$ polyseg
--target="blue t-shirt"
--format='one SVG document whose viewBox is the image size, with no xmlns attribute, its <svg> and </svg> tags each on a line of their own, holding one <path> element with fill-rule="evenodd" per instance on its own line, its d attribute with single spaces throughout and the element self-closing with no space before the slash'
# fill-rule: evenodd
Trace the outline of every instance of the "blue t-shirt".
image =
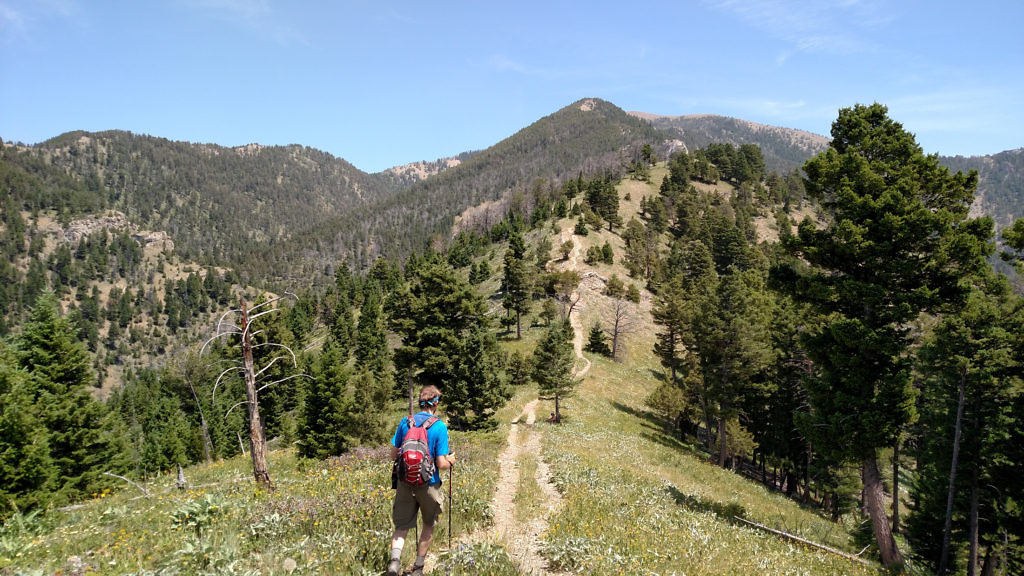
<svg viewBox="0 0 1024 576">
<path fill-rule="evenodd" d="M 435 459 L 439 456 L 446 456 L 450 453 L 448 442 L 448 432 L 446 424 L 439 419 L 427 429 L 428 442 L 431 457 Z M 391 441 L 393 446 L 400 448 L 409 427 L 408 418 L 404 417 L 401 421 Z M 416 424 L 420 425 L 433 415 L 427 412 L 420 412 L 414 416 Z M 431 485 L 441 484 L 440 471 L 435 467 L 434 474 L 431 481 Z"/>
</svg>

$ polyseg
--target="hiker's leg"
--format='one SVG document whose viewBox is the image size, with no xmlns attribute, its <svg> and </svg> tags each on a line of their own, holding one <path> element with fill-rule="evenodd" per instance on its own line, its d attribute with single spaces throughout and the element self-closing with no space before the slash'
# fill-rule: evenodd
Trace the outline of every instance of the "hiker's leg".
<svg viewBox="0 0 1024 576">
<path fill-rule="evenodd" d="M 401 530 L 396 529 L 393 534 L 391 547 L 393 552 L 397 549 L 400 555 L 402 549 L 404 548 L 404 542 L 407 535 L 408 531 L 407 529 Z"/>
<path fill-rule="evenodd" d="M 423 526 L 421 536 L 418 544 L 416 565 L 422 565 L 431 544 L 435 525 L 440 517 L 444 500 L 444 494 L 441 490 L 439 485 L 434 486 L 425 486 L 420 488 L 417 494 L 423 520 Z"/>
<path fill-rule="evenodd" d="M 416 564 L 421 565 L 429 550 L 432 541 L 434 529 L 434 525 L 424 525 L 422 531 L 418 545 Z"/>
<path fill-rule="evenodd" d="M 419 507 L 411 488 L 403 483 L 399 483 L 396 490 L 392 513 L 392 518 L 395 528 L 393 534 L 391 546 L 391 560 L 395 562 L 399 561 L 404 547 L 404 542 L 409 530 L 416 524 L 416 518 Z"/>
</svg>

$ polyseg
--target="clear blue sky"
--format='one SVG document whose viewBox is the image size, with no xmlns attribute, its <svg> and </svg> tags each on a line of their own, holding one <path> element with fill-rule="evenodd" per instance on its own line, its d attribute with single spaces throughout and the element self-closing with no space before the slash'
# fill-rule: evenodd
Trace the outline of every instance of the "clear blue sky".
<svg viewBox="0 0 1024 576">
<path fill-rule="evenodd" d="M 0 139 L 35 143 L 71 130 L 121 129 L 173 139 L 227 145 L 296 143 L 323 149 L 368 171 L 485 148 L 582 97 L 600 97 L 625 109 L 668 115 L 712 113 L 826 134 L 840 107 L 881 101 L 929 153 L 977 155 L 1024 147 L 1024 1 L 753 0 L 530 2 L 203 0 L 0 0 Z"/>
</svg>

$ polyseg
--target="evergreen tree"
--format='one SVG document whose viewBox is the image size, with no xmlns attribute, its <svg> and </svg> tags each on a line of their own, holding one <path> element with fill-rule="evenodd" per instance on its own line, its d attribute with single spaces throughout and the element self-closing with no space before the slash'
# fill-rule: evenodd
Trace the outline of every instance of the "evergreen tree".
<svg viewBox="0 0 1024 576">
<path fill-rule="evenodd" d="M 351 445 L 378 445 L 386 440 L 391 422 L 386 420 L 389 406 L 388 402 L 394 385 L 389 375 L 382 377 L 370 370 L 359 370 L 350 381 L 351 400 L 348 404 L 349 409 L 346 415 L 344 429 Z"/>
<path fill-rule="evenodd" d="M 878 448 L 893 445 L 901 430 L 915 419 L 908 354 L 908 324 L 922 312 L 961 296 L 959 277 L 986 264 L 981 258 L 992 224 L 966 220 L 978 177 L 973 173 L 951 175 L 934 156 L 925 156 L 911 135 L 887 116 L 887 108 L 878 104 L 841 110 L 832 128 L 832 141 L 828 149 L 805 164 L 808 188 L 820 201 L 832 219 L 823 230 L 807 219 L 799 226 L 799 235 L 786 241 L 789 249 L 807 262 L 809 268 L 796 275 L 793 268 L 779 276 L 779 282 L 829 316 L 826 323 L 807 337 L 808 352 L 817 367 L 817 377 L 807 382 L 814 422 L 807 427 L 818 450 L 830 451 L 837 461 L 860 463 L 865 500 L 884 565 L 895 568 L 903 562 L 887 518 L 877 459 Z"/>
<path fill-rule="evenodd" d="M 572 343 L 573 329 L 567 321 L 550 327 L 532 355 L 533 378 L 538 384 L 538 394 L 553 397 L 555 402 L 554 421 L 561 420 L 560 403 L 561 399 L 571 396 L 574 390 L 582 380 L 574 380 L 575 354 Z"/>
<path fill-rule="evenodd" d="M 341 348 L 333 338 L 328 338 L 318 359 L 314 364 L 313 379 L 309 382 L 299 425 L 299 454 L 304 457 L 318 459 L 341 454 L 351 448 L 346 440 L 347 416 L 351 411 L 349 406 L 351 401 L 348 391 L 350 372 L 343 361 Z"/>
<path fill-rule="evenodd" d="M 348 362 L 352 351 L 357 345 L 358 338 L 355 321 L 353 317 L 351 303 L 346 292 L 338 292 L 334 301 L 334 312 L 333 321 L 330 326 L 330 332 L 339 348 L 340 358 L 343 363 Z"/>
<path fill-rule="evenodd" d="M 595 322 L 590 331 L 587 344 L 584 349 L 590 352 L 607 356 L 612 356 L 611 350 L 607 343 L 607 336 L 599 323 Z"/>
<path fill-rule="evenodd" d="M 24 370 L 17 366 L 9 350 L 0 341 L 0 520 L 18 510 L 24 512 L 46 507 L 57 487 L 58 470 L 50 455 L 49 430 L 40 419 L 39 412 L 42 407 L 35 404 L 30 375 Z"/>
<path fill-rule="evenodd" d="M 525 260 L 525 245 L 522 237 L 517 231 L 510 236 L 509 245 L 504 260 L 504 276 L 502 281 L 503 297 L 503 306 L 510 312 L 515 314 L 516 322 L 516 338 L 521 339 L 521 316 L 529 311 L 532 297 L 532 273 Z"/>
<path fill-rule="evenodd" d="M 510 384 L 517 386 L 521 386 L 527 384 L 530 378 L 531 370 L 530 360 L 517 350 L 512 352 L 509 357 L 507 369 Z"/>
<path fill-rule="evenodd" d="M 355 363 L 356 368 L 369 371 L 382 380 L 388 377 L 389 371 L 390 355 L 388 350 L 386 329 L 382 313 L 380 294 L 375 290 L 369 290 L 364 298 L 359 320 L 356 346 Z"/>
<path fill-rule="evenodd" d="M 95 379 L 90 368 L 91 361 L 86 349 L 75 337 L 74 328 L 58 314 L 58 302 L 54 292 L 46 292 L 38 299 L 23 333 L 14 340 L 14 354 L 19 367 L 28 374 L 27 395 L 39 409 L 38 420 L 48 431 L 49 455 L 57 470 L 55 502 L 64 502 L 81 497 L 110 482 L 101 474 L 105 471 L 120 472 L 125 468 L 124 447 L 119 438 L 120 432 L 103 404 L 94 399 L 89 390 Z"/>
<path fill-rule="evenodd" d="M 692 341 L 687 344 L 697 352 L 703 374 L 705 403 L 713 408 L 718 420 L 719 466 L 726 466 L 728 454 L 728 422 L 738 417 L 742 411 L 743 401 L 753 395 L 763 395 L 768 385 L 763 373 L 773 358 L 769 330 L 773 304 L 758 271 L 734 271 L 721 278 L 716 290 L 707 292 L 698 301 L 698 312 L 692 318 Z M 705 420 L 711 421 L 709 413 Z"/>
<path fill-rule="evenodd" d="M 1002 533 L 1013 532 L 1013 510 L 1024 489 L 1016 488 L 1019 482 L 1001 482 L 1005 470 L 1019 465 L 1019 448 L 1006 443 L 1020 427 L 1020 414 L 1013 411 L 1024 391 L 1019 358 L 1015 350 L 1024 335 L 1024 308 L 1020 299 L 1011 294 L 1006 278 L 992 278 L 973 292 L 962 312 L 946 315 L 920 353 L 923 379 L 920 423 L 917 428 L 917 476 L 911 491 L 915 507 L 907 526 L 916 552 L 939 574 L 963 571 L 957 564 L 965 555 L 972 572 L 979 565 L 980 545 L 990 550 L 1002 548 Z M 1007 551 L 1018 563 L 1024 561 L 1020 548 Z M 985 489 L 989 486 L 999 486 L 998 490 Z"/>
<path fill-rule="evenodd" d="M 535 254 L 536 266 L 539 271 L 544 271 L 551 258 L 552 242 L 546 235 L 537 241 L 535 248 Z"/>
<path fill-rule="evenodd" d="M 461 279 L 447 263 L 435 261 L 420 266 L 406 290 L 394 293 L 388 304 L 390 325 L 402 338 L 402 346 L 396 350 L 394 358 L 400 381 L 405 382 L 407 374 L 417 383 L 438 385 L 444 395 L 449 425 L 456 429 L 488 429 L 494 426 L 493 412 L 508 399 L 510 392 L 500 379 L 497 344 L 490 332 L 483 300 L 467 282 Z"/>
</svg>

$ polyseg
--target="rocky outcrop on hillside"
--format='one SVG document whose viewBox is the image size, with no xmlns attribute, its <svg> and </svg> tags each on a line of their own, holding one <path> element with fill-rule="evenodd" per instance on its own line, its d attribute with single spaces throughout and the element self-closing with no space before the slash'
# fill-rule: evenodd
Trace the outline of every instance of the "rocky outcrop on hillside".
<svg viewBox="0 0 1024 576">
<path fill-rule="evenodd" d="M 104 215 L 84 218 L 70 222 L 62 231 L 61 236 L 66 242 L 74 243 L 99 230 L 104 229 L 114 232 L 128 231 L 133 233 L 137 232 L 138 227 L 128 221 L 123 213 L 112 211 Z"/>
<path fill-rule="evenodd" d="M 123 213 L 116 211 L 110 211 L 104 215 L 84 218 L 73 221 L 56 233 L 57 237 L 68 243 L 75 243 L 95 232 L 104 229 L 114 233 L 129 232 L 134 240 L 142 247 L 152 246 L 164 251 L 174 250 L 174 242 L 166 231 L 150 231 L 140 230 L 136 224 L 129 222 L 127 218 Z"/>
</svg>

